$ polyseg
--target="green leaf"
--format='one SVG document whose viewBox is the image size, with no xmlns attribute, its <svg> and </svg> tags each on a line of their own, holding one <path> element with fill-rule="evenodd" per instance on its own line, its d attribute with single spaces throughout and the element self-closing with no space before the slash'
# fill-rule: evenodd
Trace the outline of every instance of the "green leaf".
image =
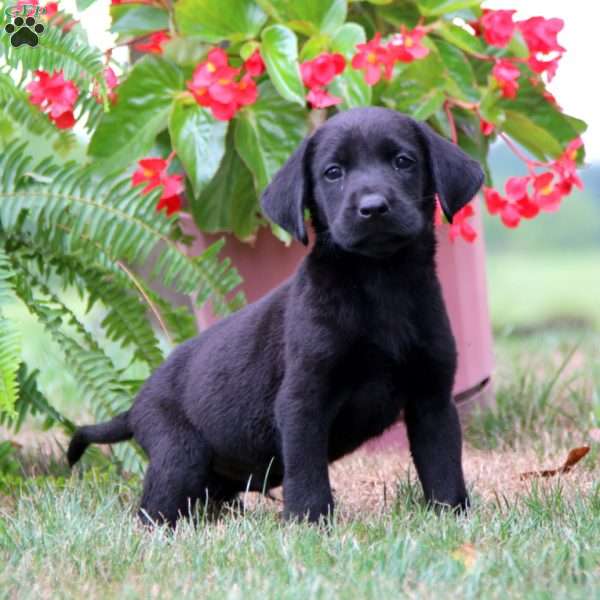
<svg viewBox="0 0 600 600">
<path fill-rule="evenodd" d="M 225 155 L 215 176 L 204 190 L 202 194 L 191 202 L 192 214 L 197 225 L 201 230 L 207 232 L 230 231 L 241 239 L 247 238 L 254 233 L 259 224 L 259 208 L 257 196 L 253 183 L 252 175 L 237 153 L 234 146 L 233 134 L 229 133 L 228 137 Z"/>
<path fill-rule="evenodd" d="M 532 153 L 537 158 L 541 160 L 546 160 L 552 157 L 557 157 L 562 151 L 562 146 L 549 131 L 538 125 L 527 115 L 516 111 L 506 110 L 505 113 L 506 119 L 503 126 L 504 131 Z"/>
<path fill-rule="evenodd" d="M 558 108 L 543 97 L 543 86 L 533 86 L 527 78 L 521 77 L 519 81 L 519 89 L 516 99 L 500 99 L 498 103 L 499 107 L 503 108 L 506 114 L 504 129 L 512 136 L 542 159 L 557 157 L 564 149 L 566 144 L 581 134 L 587 127 L 584 122 L 564 114 Z"/>
<path fill-rule="evenodd" d="M 228 126 L 227 122 L 216 120 L 206 108 L 198 106 L 195 102 L 191 104 L 182 100 L 178 100 L 173 104 L 169 120 L 169 130 L 173 147 L 179 159 L 182 163 L 191 182 L 195 196 L 200 193 L 216 173 L 225 152 L 225 142 Z"/>
<path fill-rule="evenodd" d="M 116 33 L 127 34 L 133 36 L 137 36 L 161 30 L 165 30 L 169 28 L 169 16 L 167 11 L 157 7 L 145 4 L 125 4 L 121 5 L 112 5 L 110 10 L 112 19 L 111 31 Z"/>
<path fill-rule="evenodd" d="M 304 106 L 306 102 L 305 97 L 305 90 L 301 78 L 298 61 L 297 39 L 295 34 L 285 26 L 279 25 L 274 25 L 265 29 L 262 34 L 261 52 L 268 73 L 273 84 L 281 96 L 287 100 Z"/>
<path fill-rule="evenodd" d="M 0 413 L 7 413 L 11 416 L 15 415 L 15 407 L 18 397 L 19 392 L 17 378 L 17 374 L 21 360 L 21 337 L 19 328 L 15 322 L 0 316 Z"/>
<path fill-rule="evenodd" d="M 421 16 L 418 8 L 414 2 L 404 1 L 400 3 L 389 3 L 377 9 L 377 14 L 383 18 L 386 21 L 398 28 L 402 25 L 412 28 L 417 25 Z"/>
<path fill-rule="evenodd" d="M 445 66 L 435 47 L 431 42 L 426 42 L 432 51 L 424 58 L 402 66 L 396 69 L 394 77 L 383 90 L 381 98 L 385 105 L 407 113 L 412 116 L 423 120 L 427 118 L 437 110 L 443 103 L 447 76 Z"/>
<path fill-rule="evenodd" d="M 464 51 L 477 54 L 486 54 L 486 49 L 481 39 L 475 36 L 463 28 L 452 23 L 443 21 L 442 26 L 435 31 L 447 41 Z"/>
<path fill-rule="evenodd" d="M 239 0 L 222 2 L 222 0 L 178 0 L 175 4 L 175 20 L 179 31 L 185 35 L 194 36 L 209 42 L 216 43 L 225 40 L 235 42 L 256 38 L 266 21 L 267 16 L 257 3 L 252 0 Z"/>
<path fill-rule="evenodd" d="M 310 36 L 320 33 L 334 33 L 346 21 L 347 7 L 347 0 L 258 0 L 258 2 L 269 15 L 279 22 L 284 22 L 293 29 L 305 35 Z"/>
<path fill-rule="evenodd" d="M 348 65 L 345 71 L 333 80 L 329 87 L 331 93 L 342 98 L 344 102 L 339 106 L 344 109 L 361 106 L 367 106 L 371 104 L 372 94 L 372 89 L 365 81 L 362 72 L 352 69 L 349 63 L 356 50 L 356 45 L 366 41 L 366 35 L 363 27 L 355 23 L 345 23 L 338 31 L 333 38 L 331 44 L 331 51 L 340 53 L 346 58 Z"/>
<path fill-rule="evenodd" d="M 417 0 L 417 3 L 420 8 L 422 15 L 431 16 L 441 15 L 469 7 L 480 5 L 480 0 Z"/>
<path fill-rule="evenodd" d="M 88 152 L 91 157 L 102 160 L 102 168 L 108 171 L 123 168 L 147 153 L 153 145 L 156 135 L 166 127 L 174 93 L 183 87 L 183 77 L 181 71 L 173 64 L 160 57 L 146 56 L 136 63 L 128 77 L 119 88 L 118 102 L 109 113 L 104 115 L 90 142 Z"/>
<path fill-rule="evenodd" d="M 235 146 L 240 156 L 253 174 L 256 189 L 259 194 L 270 181 L 274 174 L 278 171 L 308 132 L 307 111 L 303 108 L 288 102 L 279 96 L 274 88 L 268 81 L 260 85 L 260 98 L 254 105 L 246 107 L 239 115 L 235 130 Z"/>
<path fill-rule="evenodd" d="M 435 40 L 435 44 L 447 71 L 446 86 L 447 91 L 453 96 L 459 99 L 469 102 L 477 102 L 481 96 L 479 89 L 475 86 L 475 75 L 470 63 L 462 51 L 451 44 L 442 40 Z"/>
</svg>

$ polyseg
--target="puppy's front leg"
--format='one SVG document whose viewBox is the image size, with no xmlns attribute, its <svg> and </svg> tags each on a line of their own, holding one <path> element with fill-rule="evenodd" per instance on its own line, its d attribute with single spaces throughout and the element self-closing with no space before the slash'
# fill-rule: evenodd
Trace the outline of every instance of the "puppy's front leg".
<svg viewBox="0 0 600 600">
<path fill-rule="evenodd" d="M 461 458 L 462 443 L 460 425 L 456 409 L 448 392 L 445 397 L 414 398 L 405 407 L 405 417 L 411 452 L 423 489 L 426 500 L 432 503 L 447 505 L 453 508 L 464 509 L 468 507 L 469 501 L 465 486 Z"/>
<path fill-rule="evenodd" d="M 284 517 L 288 519 L 298 518 L 316 522 L 322 517 L 326 517 L 333 512 L 334 506 L 328 471 L 328 448 L 330 416 L 326 407 L 322 386 L 314 374 L 308 375 L 304 372 L 297 376 L 287 374 L 279 393 L 276 407 L 278 427 L 281 435 L 284 467 L 283 493 L 284 497 Z"/>
</svg>

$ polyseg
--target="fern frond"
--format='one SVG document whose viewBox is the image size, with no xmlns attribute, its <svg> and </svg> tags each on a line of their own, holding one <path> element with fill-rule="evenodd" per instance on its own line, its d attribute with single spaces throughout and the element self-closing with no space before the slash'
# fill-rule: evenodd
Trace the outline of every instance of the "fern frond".
<svg viewBox="0 0 600 600">
<path fill-rule="evenodd" d="M 68 367 L 79 383 L 83 401 L 90 406 L 97 420 L 107 420 L 130 408 L 132 400 L 126 385 L 119 380 L 118 372 L 112 361 L 67 305 L 52 293 L 33 271 L 28 269 L 21 263 L 21 274 L 16 289 L 17 293 L 32 313 L 45 328 L 64 353 Z M 114 452 L 125 468 L 133 472 L 141 473 L 143 464 L 141 451 L 132 444 L 115 446 Z M 75 331 L 75 335 L 69 335 L 65 330 L 67 326 Z M 42 297 L 35 293 L 36 289 L 42 291 Z"/>
<path fill-rule="evenodd" d="M 3 317 L 1 311 L 4 304 L 12 303 L 16 300 L 14 283 L 15 273 L 6 253 L 0 247 L 0 414 L 5 413 L 11 416 L 16 415 L 15 408 L 19 392 L 17 377 L 17 373 L 21 360 L 21 338 L 19 329 L 13 322 Z"/>
<path fill-rule="evenodd" d="M 0 174 L 3 180 L 0 190 L 0 222 L 7 231 L 17 227 L 21 211 L 26 211 L 31 235 L 43 237 L 45 242 L 55 247 L 59 245 L 64 253 L 76 253 L 84 239 L 97 245 L 112 259 L 138 264 L 147 260 L 151 251 L 161 242 L 152 276 L 158 278 L 166 285 L 183 294 L 197 294 L 197 304 L 201 305 L 210 298 L 216 311 L 221 314 L 235 310 L 241 301 L 240 294 L 230 301 L 227 296 L 241 281 L 227 260 L 221 261 L 218 256 L 223 241 L 214 244 L 198 257 L 188 257 L 182 247 L 171 239 L 169 234 L 173 219 L 155 211 L 158 192 L 142 196 L 139 188 L 132 189 L 127 178 L 115 179 L 111 177 L 97 178 L 91 170 L 70 162 L 61 168 L 47 161 L 35 169 L 28 183 L 26 178 L 28 165 L 24 146 L 20 146 L 0 157 Z"/>
<path fill-rule="evenodd" d="M 15 415 L 15 406 L 18 399 L 19 392 L 17 378 L 18 369 L 21 362 L 21 337 L 20 332 L 16 324 L 7 319 L 0 317 L 0 414 L 5 412 L 11 415 Z"/>
<path fill-rule="evenodd" d="M 19 430 L 27 416 L 41 416 L 45 418 L 44 423 L 45 430 L 58 422 L 68 434 L 75 431 L 75 424 L 52 406 L 39 389 L 37 383 L 38 369 L 28 373 L 25 363 L 21 363 L 17 375 L 19 390 L 19 397 L 15 405 L 15 415 L 0 414 L 0 424 L 12 428 L 16 431 Z"/>
</svg>

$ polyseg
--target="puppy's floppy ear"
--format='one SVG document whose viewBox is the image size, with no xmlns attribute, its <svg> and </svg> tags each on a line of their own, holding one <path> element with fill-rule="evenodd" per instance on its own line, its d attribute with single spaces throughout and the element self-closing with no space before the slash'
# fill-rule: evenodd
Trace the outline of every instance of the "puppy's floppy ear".
<svg viewBox="0 0 600 600">
<path fill-rule="evenodd" d="M 451 222 L 454 215 L 472 199 L 482 186 L 484 179 L 484 173 L 479 163 L 471 158 L 456 145 L 437 134 L 426 124 L 420 122 L 419 127 L 428 150 L 430 175 L 434 192 L 438 194 L 445 217 Z"/>
<path fill-rule="evenodd" d="M 264 212 L 269 219 L 281 227 L 305 245 L 309 244 L 304 219 L 304 212 L 311 193 L 311 187 L 307 165 L 307 156 L 311 138 L 306 138 L 294 152 L 283 166 L 275 175 L 264 191 L 261 198 L 261 205 Z"/>
</svg>

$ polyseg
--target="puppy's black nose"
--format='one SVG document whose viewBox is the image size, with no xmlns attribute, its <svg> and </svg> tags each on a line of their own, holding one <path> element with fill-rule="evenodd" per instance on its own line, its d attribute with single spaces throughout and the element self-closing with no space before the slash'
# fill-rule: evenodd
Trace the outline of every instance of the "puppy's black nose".
<svg viewBox="0 0 600 600">
<path fill-rule="evenodd" d="M 389 212 L 389 206 L 384 196 L 376 193 L 363 195 L 359 202 L 358 211 L 360 217 L 367 219 L 376 218 Z"/>
</svg>

